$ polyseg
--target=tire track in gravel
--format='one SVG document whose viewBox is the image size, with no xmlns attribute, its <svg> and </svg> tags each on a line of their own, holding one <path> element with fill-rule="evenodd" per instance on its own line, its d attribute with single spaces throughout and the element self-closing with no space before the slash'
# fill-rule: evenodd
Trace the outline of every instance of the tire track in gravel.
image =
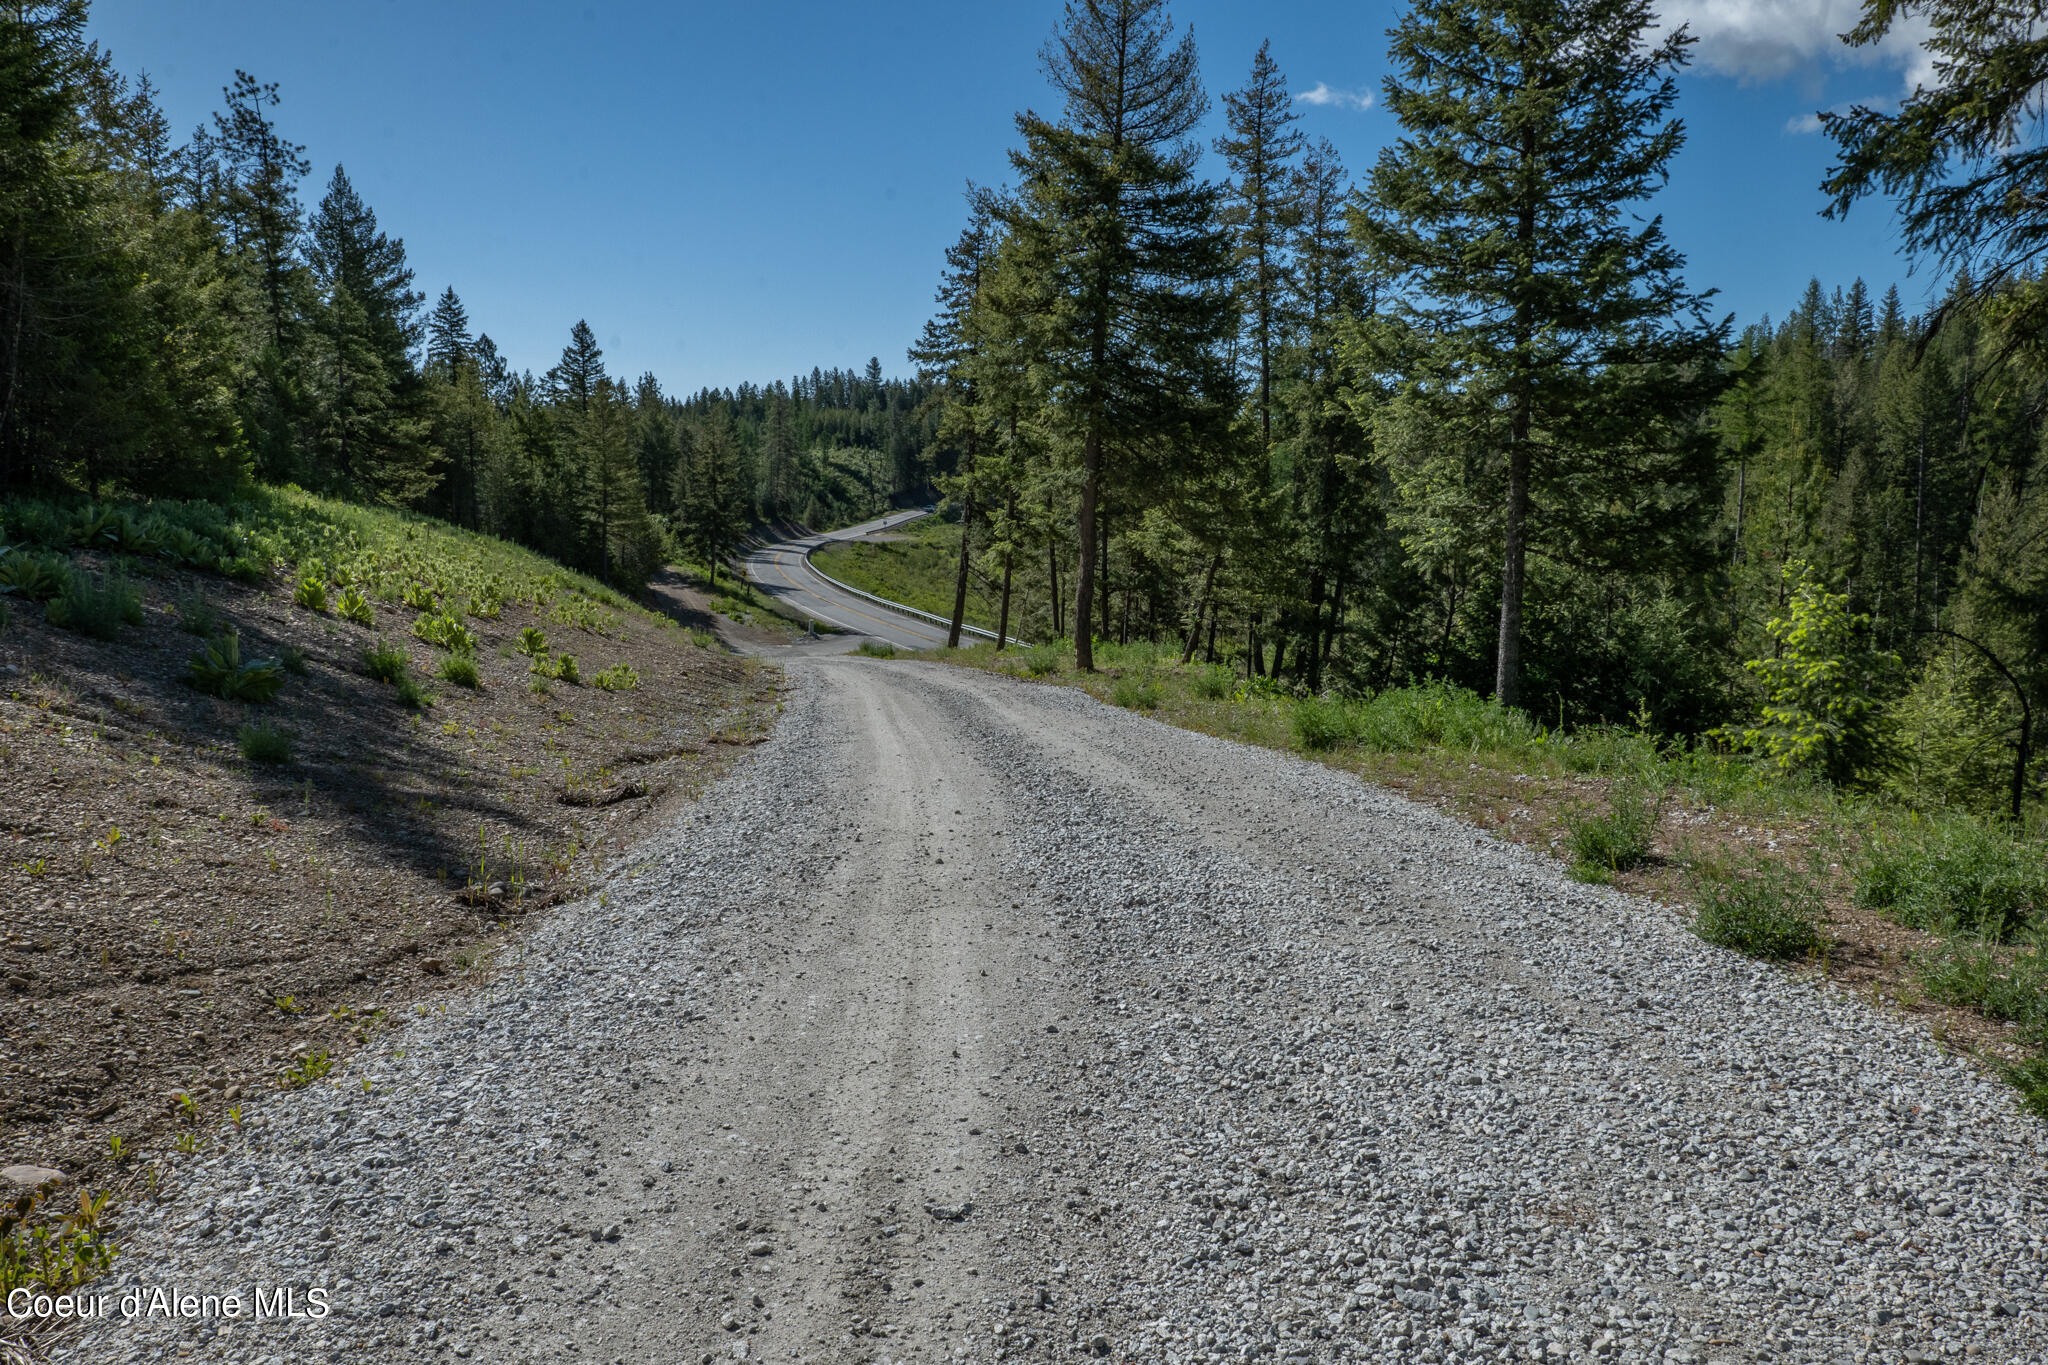
<svg viewBox="0 0 2048 1365">
<path fill-rule="evenodd" d="M 388 1361 L 1165 1361 L 2039 1361 L 2048 1206 L 2042 1131 L 1994 1084 L 1879 1014 L 1697 942 L 1663 909 L 1567 881 L 1545 860 L 1317 765 L 1176 730 L 1067 690 L 923 664 L 793 660 L 788 712 L 774 737 L 674 829 L 530 938 L 521 968 L 466 1014 L 421 1019 L 361 1054 L 336 1084 L 270 1101 L 241 1145 L 186 1174 L 184 1196 L 137 1230 L 131 1280 L 327 1286 L 344 1311 L 321 1323 L 130 1326 L 85 1336 L 63 1358 Z"/>
</svg>

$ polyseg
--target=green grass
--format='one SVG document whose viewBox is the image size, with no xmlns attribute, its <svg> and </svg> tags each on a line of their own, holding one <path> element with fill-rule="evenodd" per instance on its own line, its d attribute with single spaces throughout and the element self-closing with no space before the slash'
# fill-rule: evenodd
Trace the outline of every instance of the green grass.
<svg viewBox="0 0 2048 1365">
<path fill-rule="evenodd" d="M 2041 921 L 2048 906 L 2048 865 L 2039 842 L 2022 842 L 1968 817 L 1953 816 L 1932 820 L 1914 820 L 1870 840 L 1856 875 L 1856 901 L 1916 928 L 2004 940 Z"/>
<path fill-rule="evenodd" d="M 1163 698 L 1163 690 L 1158 679 L 1149 672 L 1142 671 L 1122 674 L 1113 681 L 1110 698 L 1118 707 L 1148 711 L 1157 709 Z"/>
<path fill-rule="evenodd" d="M 864 639 L 857 647 L 855 652 L 864 656 L 879 658 L 894 658 L 898 654 L 894 644 L 884 640 Z"/>
<path fill-rule="evenodd" d="M 813 563 L 826 574 L 858 589 L 949 620 L 953 609 L 958 570 L 959 524 L 931 516 L 889 533 L 905 539 L 883 543 L 855 542 L 828 547 L 813 557 Z M 965 621 L 992 632 L 996 628 L 1000 607 L 1000 592 L 971 575 Z"/>
<path fill-rule="evenodd" d="M 1622 778 L 1610 786 L 1608 808 L 1605 812 L 1576 811 L 1566 815 L 1568 866 L 1572 875 L 1582 881 L 1605 882 L 1618 872 L 1634 869 L 1648 860 L 1660 812 L 1658 795 L 1635 778 Z"/>
<path fill-rule="evenodd" d="M 1760 863 L 1743 875 L 1706 881 L 1701 889 L 1693 928 L 1703 939 L 1765 960 L 1785 960 L 1805 957 L 1819 945 L 1822 908 L 1810 880 L 1804 880 L 1774 864 Z"/>
<path fill-rule="evenodd" d="M 251 762 L 266 765 L 281 765 L 289 763 L 291 758 L 291 741 L 286 733 L 268 721 L 240 727 L 237 732 L 238 748 L 243 757 Z"/>
</svg>

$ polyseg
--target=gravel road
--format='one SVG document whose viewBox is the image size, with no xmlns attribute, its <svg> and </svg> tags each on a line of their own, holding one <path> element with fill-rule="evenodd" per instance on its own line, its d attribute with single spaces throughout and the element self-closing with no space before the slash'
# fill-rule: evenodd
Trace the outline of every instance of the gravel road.
<svg viewBox="0 0 2048 1365">
<path fill-rule="evenodd" d="M 601 898 L 559 912 L 485 998 L 392 1032 L 324 1085 L 267 1100 L 231 1151 L 192 1167 L 179 1198 L 136 1230 L 116 1282 L 208 1292 L 325 1288 L 328 1318 L 109 1324 L 68 1339 L 59 1360 L 619 1362 L 1049 1360 L 2041 1361 L 2048 1353 L 2043 1132 L 1999 1086 L 1880 1011 L 1696 941 L 1667 909 L 1566 881 L 1548 861 L 1317 765 L 1172 729 L 1064 690 L 921 663 L 793 659 L 786 716 L 749 762 L 611 877 Z"/>
</svg>

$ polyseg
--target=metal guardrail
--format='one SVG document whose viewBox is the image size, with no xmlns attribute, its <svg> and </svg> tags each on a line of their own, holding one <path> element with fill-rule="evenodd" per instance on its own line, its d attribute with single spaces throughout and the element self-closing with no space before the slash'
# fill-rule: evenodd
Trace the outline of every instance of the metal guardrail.
<svg viewBox="0 0 2048 1365">
<path fill-rule="evenodd" d="M 812 561 L 810 556 L 835 541 L 826 539 L 804 551 L 803 557 L 806 568 L 816 577 L 842 591 L 874 604 L 929 623 L 950 629 L 950 619 L 901 604 L 854 587 L 818 569 Z M 962 621 L 962 631 L 993 641 L 998 639 L 997 633 Z M 1012 635 L 1005 638 L 1009 645 L 1024 648 L 1032 646 Z M 910 518 L 896 525 L 904 525 L 921 518 Z"/>
</svg>

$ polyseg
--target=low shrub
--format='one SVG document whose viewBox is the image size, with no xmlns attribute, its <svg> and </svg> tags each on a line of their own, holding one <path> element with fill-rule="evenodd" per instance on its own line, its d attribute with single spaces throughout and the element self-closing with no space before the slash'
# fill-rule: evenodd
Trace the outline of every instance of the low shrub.
<svg viewBox="0 0 2048 1365">
<path fill-rule="evenodd" d="M 865 639 L 857 647 L 856 652 L 864 656 L 879 658 L 894 658 L 898 652 L 889 641 Z"/>
<path fill-rule="evenodd" d="M 12 594 L 32 601 L 48 601 L 63 591 L 70 578 L 68 557 L 58 554 L 37 553 L 14 548 L 0 554 L 0 593 Z"/>
<path fill-rule="evenodd" d="M 396 696 L 400 703 L 410 709 L 417 711 L 426 710 L 434 704 L 435 697 L 432 691 L 409 673 L 397 680 L 396 687 Z"/>
<path fill-rule="evenodd" d="M 637 689 L 640 680 L 638 673 L 628 664 L 621 662 L 608 669 L 601 671 L 593 677 L 592 684 L 601 690 L 612 691 L 624 691 Z"/>
<path fill-rule="evenodd" d="M 1028 649 L 1024 655 L 1025 668 L 1031 677 L 1042 677 L 1060 671 L 1063 661 L 1059 646 L 1048 644 L 1041 644 Z"/>
<path fill-rule="evenodd" d="M 520 653 L 536 659 L 543 658 L 548 654 L 548 644 L 546 634 L 538 628 L 529 626 L 521 630 L 516 646 Z"/>
<path fill-rule="evenodd" d="M 1298 702 L 1292 710 L 1290 721 L 1295 738 L 1303 748 L 1313 751 L 1325 751 L 1352 741 L 1353 733 L 1350 708 L 1339 699 L 1312 697 Z"/>
<path fill-rule="evenodd" d="M 294 591 L 294 601 L 298 606 L 317 612 L 325 612 L 328 607 L 328 587 L 324 575 L 310 574 L 300 578 Z"/>
<path fill-rule="evenodd" d="M 210 639 L 228 632 L 227 623 L 221 612 L 210 602 L 195 592 L 178 598 L 176 609 L 179 629 L 189 633 Z"/>
<path fill-rule="evenodd" d="M 336 604 L 336 612 L 341 618 L 366 626 L 374 626 L 374 610 L 369 600 L 358 587 L 350 586 L 343 590 Z"/>
<path fill-rule="evenodd" d="M 296 646 L 286 646 L 280 652 L 279 660 L 285 672 L 293 676 L 306 676 L 309 672 L 308 660 L 303 650 Z"/>
<path fill-rule="evenodd" d="M 1128 709 L 1147 710 L 1156 709 L 1162 698 L 1162 690 L 1156 678 L 1148 673 L 1124 673 L 1116 678 L 1112 685 L 1111 696 L 1115 705 Z"/>
<path fill-rule="evenodd" d="M 1911 927 L 1940 932 L 1960 931 L 1997 940 L 2009 939 L 2025 926 L 2038 921 L 2048 904 L 2048 867 L 2038 855 L 2008 836 L 1971 819 L 1959 817 L 1922 825 L 1899 835 L 1871 840 L 1856 875 L 1856 903 L 1886 914 Z"/>
<path fill-rule="evenodd" d="M 250 762 L 267 765 L 283 765 L 291 760 L 291 742 L 285 732 L 268 722 L 241 726 L 237 732 L 238 747 L 243 757 Z"/>
<path fill-rule="evenodd" d="M 1819 945 L 1822 908 L 1813 890 L 1769 864 L 1759 864 L 1745 876 L 1707 883 L 1700 898 L 1693 927 L 1702 939 L 1767 960 L 1783 960 L 1806 956 Z"/>
<path fill-rule="evenodd" d="M 262 704 L 271 701 L 283 685 L 285 676 L 282 664 L 274 659 L 242 660 L 238 634 L 227 634 L 216 639 L 187 659 L 185 674 L 187 683 L 201 692 L 226 700 Z"/>
<path fill-rule="evenodd" d="M 582 685 L 578 664 L 573 654 L 565 652 L 556 657 L 552 670 L 552 676 L 556 679 L 574 685 Z"/>
<path fill-rule="evenodd" d="M 46 612 L 49 623 L 108 642 L 118 637 L 122 625 L 141 625 L 144 619 L 141 595 L 122 572 L 112 571 L 97 575 L 74 571 L 58 595 L 49 601 Z"/>
<path fill-rule="evenodd" d="M 447 650 L 463 653 L 474 653 L 478 646 L 477 637 L 470 631 L 459 617 L 451 613 L 439 613 L 420 617 L 413 623 L 412 632 L 416 637 Z"/>
<path fill-rule="evenodd" d="M 395 685 L 405 679 L 409 672 L 409 660 L 401 647 L 380 639 L 372 646 L 363 651 L 362 660 L 365 673 L 374 680 Z"/>
<path fill-rule="evenodd" d="M 465 654 L 453 654 L 442 660 L 437 673 L 444 680 L 458 686 L 473 690 L 480 688 L 481 682 L 478 666 L 473 655 Z"/>
<path fill-rule="evenodd" d="M 1576 811 L 1565 814 L 1570 873 L 1581 880 L 1603 882 L 1616 873 L 1641 865 L 1649 856 L 1661 804 L 1656 793 L 1635 779 L 1617 779 L 1609 789 L 1609 809 L 1603 813 Z"/>
</svg>

